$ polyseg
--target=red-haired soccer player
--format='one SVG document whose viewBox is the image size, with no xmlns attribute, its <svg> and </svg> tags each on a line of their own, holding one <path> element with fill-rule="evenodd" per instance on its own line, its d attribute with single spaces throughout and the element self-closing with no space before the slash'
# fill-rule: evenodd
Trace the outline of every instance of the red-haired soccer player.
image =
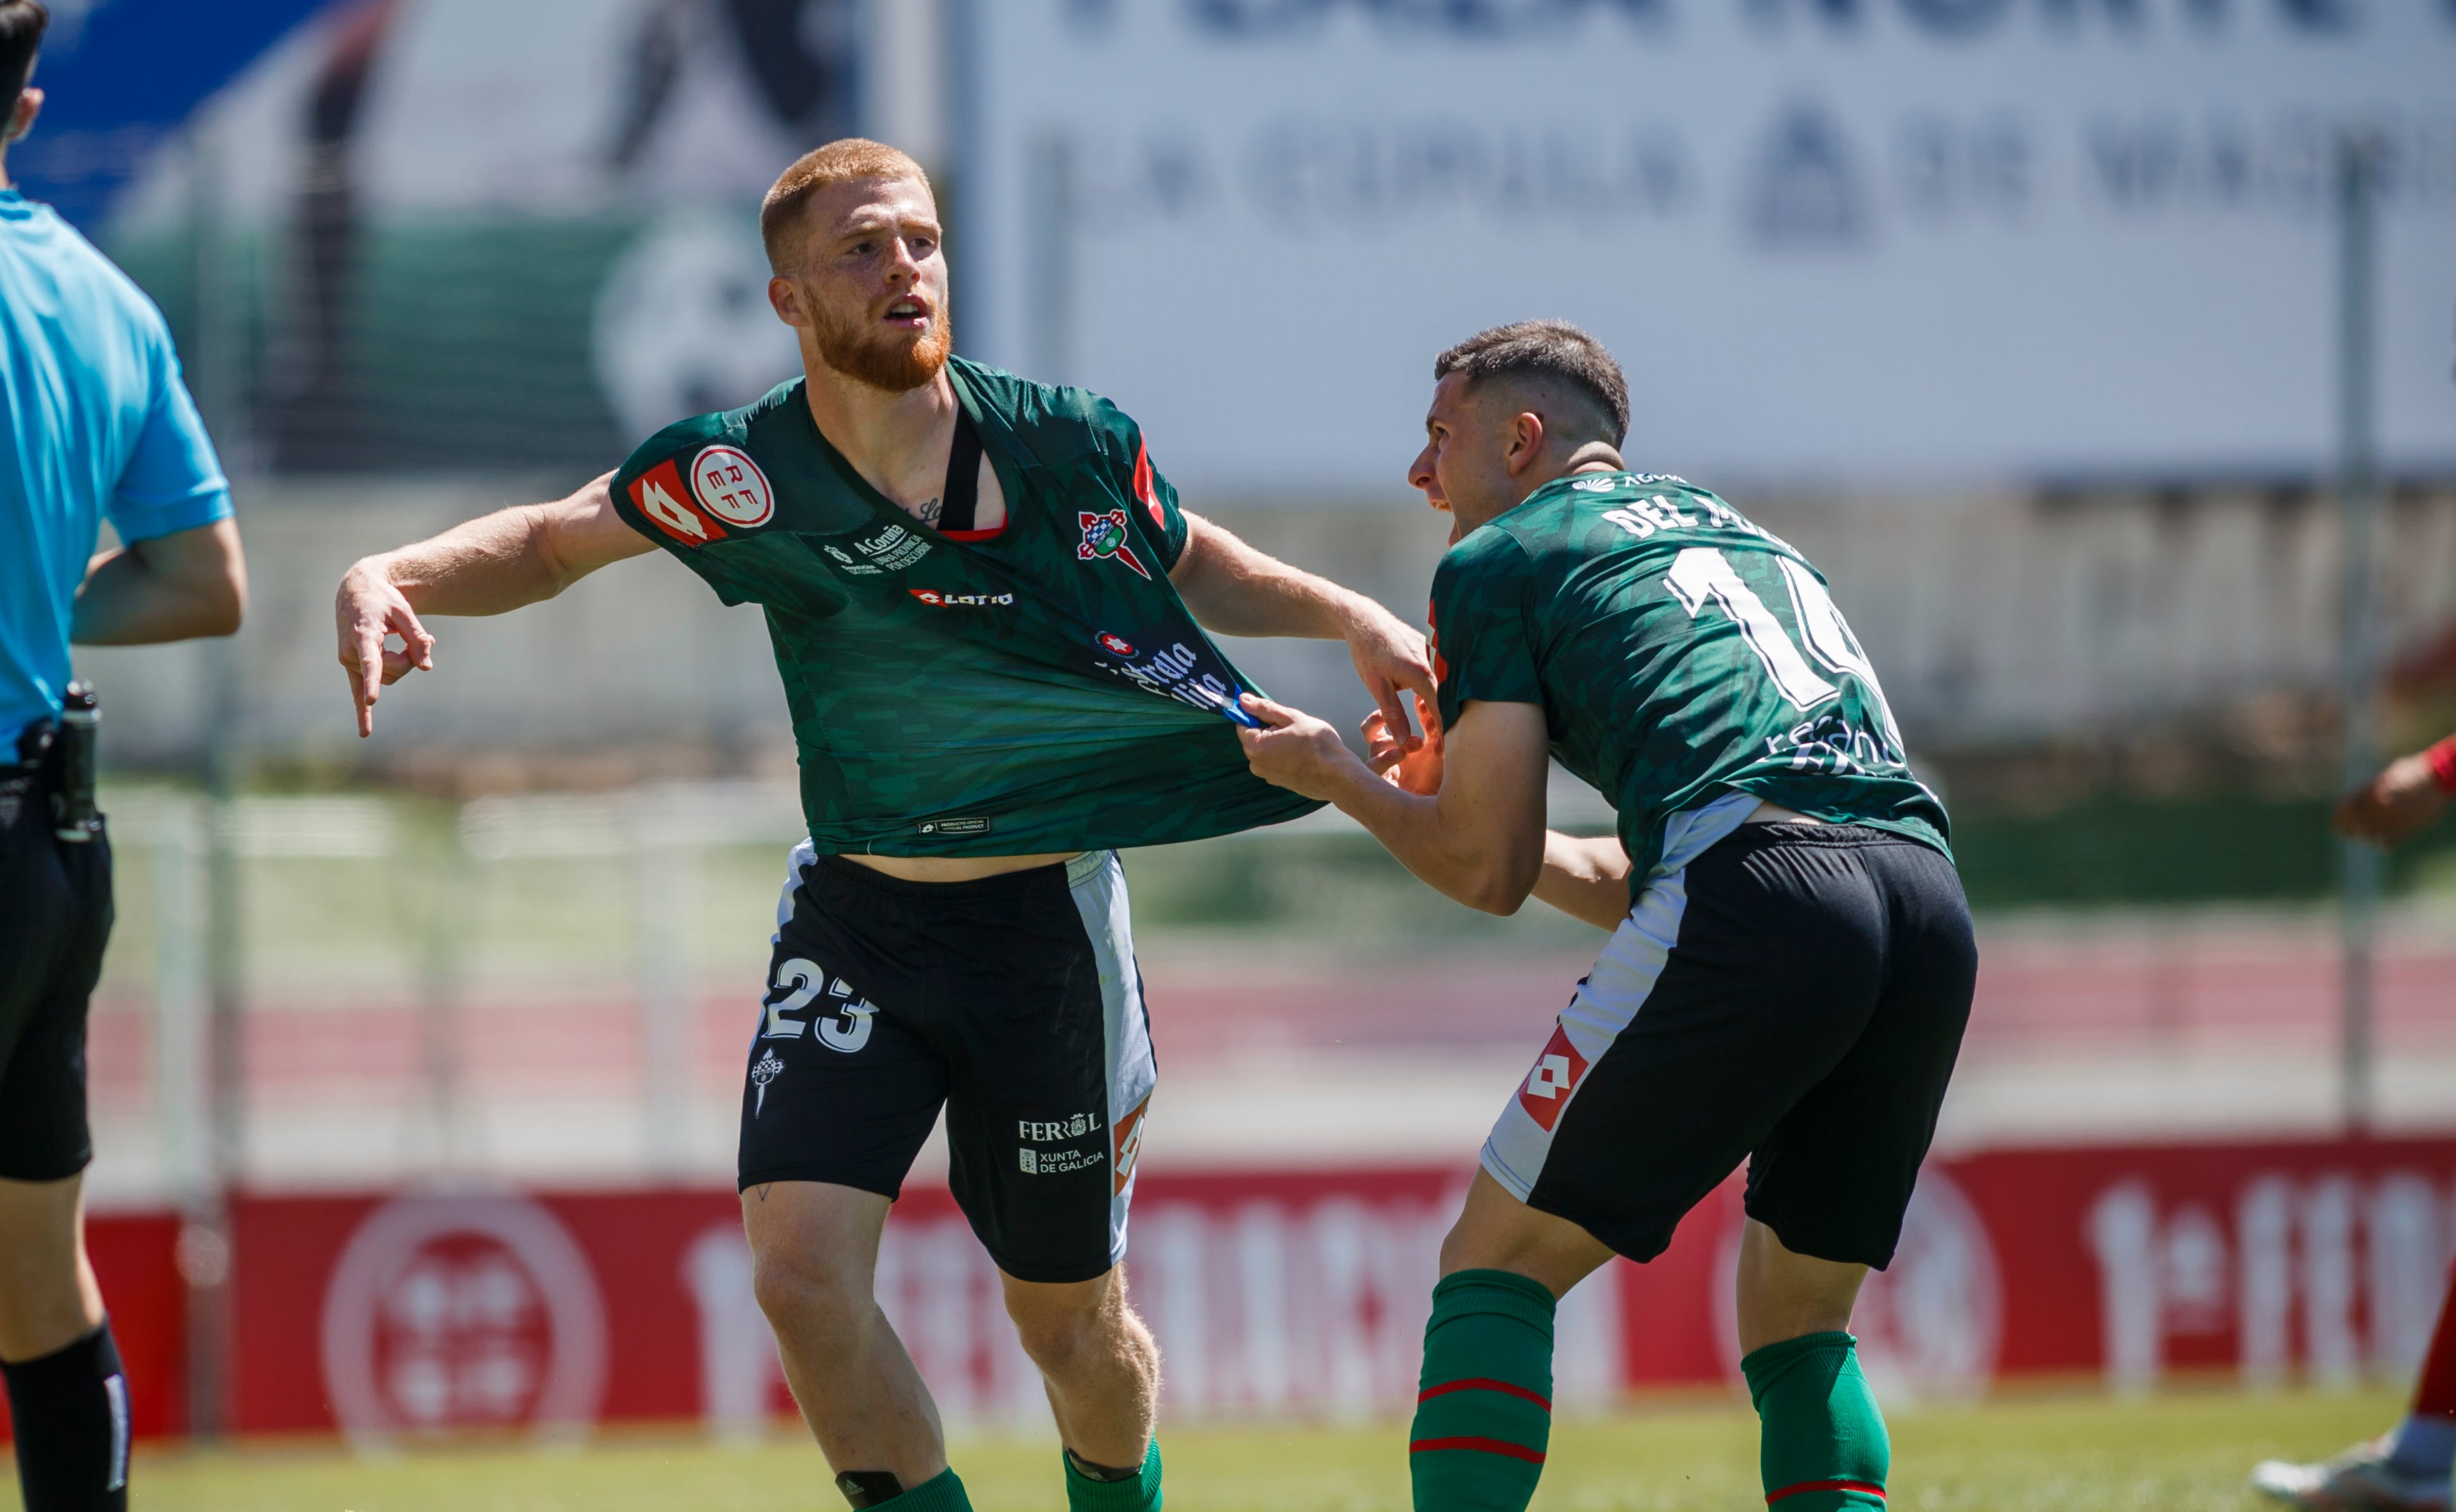
<svg viewBox="0 0 2456 1512">
<path fill-rule="evenodd" d="M 773 1325 L 788 1379 L 852 1508 L 969 1512 L 928 1391 L 871 1292 L 884 1221 L 905 1175 L 944 1109 L 954 1196 L 1002 1273 L 1004 1303 L 1049 1389 L 1074 1512 L 1157 1512 L 1162 1501 L 1154 1422 L 1158 1353 L 1129 1303 L 1121 1267 L 1136 1154 L 1156 1073 L 1116 848 L 1200 838 L 1290 819 L 1311 807 L 1251 775 L 1224 711 L 1247 685 L 1205 632 L 1345 639 L 1361 675 L 1403 732 L 1399 688 L 1434 691 L 1422 639 L 1374 602 L 1273 561 L 1181 507 L 1132 419 L 1097 395 L 1031 382 L 952 355 L 947 265 L 932 191 L 917 163 L 883 144 L 849 138 L 809 153 L 783 174 L 762 208 L 773 308 L 798 335 L 805 374 L 748 407 L 680 420 L 565 501 L 499 512 L 353 566 L 337 598 L 338 646 L 366 734 L 379 688 L 433 663 L 425 615 L 498 614 L 552 596 L 585 573 L 662 548 L 723 598 L 763 606 L 798 742 L 808 837 L 791 860 L 742 1088 L 738 1176 L 758 1298 Z M 678 644 L 671 665 L 706 672 Z"/>
<path fill-rule="evenodd" d="M 2456 1273 L 2451 1273 L 2450 1285 L 2425 1360 L 2410 1413 L 2392 1432 L 2317 1465 L 2270 1461 L 2256 1466 L 2251 1480 L 2258 1490 L 2309 1512 L 2450 1512 L 2452 1469 L 2456 1469 Z M 2456 793 L 2456 735 L 2421 751 L 2400 757 L 2337 805 L 2333 822 L 2340 834 L 2389 847 L 2402 842 L 2437 820 Z"/>
</svg>

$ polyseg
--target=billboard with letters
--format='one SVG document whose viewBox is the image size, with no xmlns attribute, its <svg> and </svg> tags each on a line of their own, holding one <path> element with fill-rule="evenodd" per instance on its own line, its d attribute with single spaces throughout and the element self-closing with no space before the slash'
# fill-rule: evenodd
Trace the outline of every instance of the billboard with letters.
<svg viewBox="0 0 2456 1512">
<path fill-rule="evenodd" d="M 2456 4 L 2426 0 L 977 0 L 959 106 L 969 113 L 960 341 L 979 357 L 1109 392 L 1148 427 L 1158 461 L 1185 485 L 1387 495 L 1404 486 L 1436 351 L 1484 326 L 1540 315 L 1572 318 L 1605 337 L 1630 371 L 1636 408 L 1632 463 L 1695 478 L 1850 488 L 1896 483 L 2305 477 L 2332 465 L 2335 400 L 2335 140 L 2351 124 L 2383 133 L 2380 416 L 2390 466 L 2445 475 L 2456 457 Z"/>
<path fill-rule="evenodd" d="M 2093 1379 L 2122 1392 L 2180 1379 L 2230 1378 L 2249 1386 L 2407 1379 L 2430 1333 L 2456 1244 L 2456 1140 L 2430 1138 L 1996 1150 L 1932 1160 L 1922 1175 L 1893 1263 L 1863 1291 L 1853 1321 L 1871 1375 L 1891 1400 L 1970 1398 L 2011 1377 Z M 235 1203 L 230 1272 L 237 1349 L 231 1386 L 236 1432 L 336 1432 L 369 1449 L 468 1432 L 569 1439 L 607 1422 L 698 1420 L 713 1435 L 754 1435 L 793 1410 L 751 1277 L 736 1195 L 723 1189 L 540 1193 L 465 1186 L 386 1194 L 246 1195 Z M 1130 1261 L 1136 1300 L 1170 1360 L 1163 1410 L 1171 1422 L 1322 1415 L 1401 1419 L 1413 1399 L 1427 1297 L 1468 1170 L 1433 1166 L 1144 1175 L 1134 1210 Z M 1644 1267 L 1616 1262 L 1565 1299 L 1555 1378 L 1565 1405 L 1597 1411 L 1633 1391 L 1740 1385 L 1729 1294 L 1742 1215 L 1736 1177 L 1688 1216 L 1668 1252 Z M 996 1272 L 945 1189 L 911 1187 L 898 1204 L 879 1258 L 878 1297 L 949 1417 L 974 1425 L 1044 1423 L 1046 1398 L 1004 1315 Z M 95 1257 L 131 1367 L 137 1433 L 177 1432 L 185 1421 L 179 1220 L 132 1214 L 95 1221 Z"/>
</svg>

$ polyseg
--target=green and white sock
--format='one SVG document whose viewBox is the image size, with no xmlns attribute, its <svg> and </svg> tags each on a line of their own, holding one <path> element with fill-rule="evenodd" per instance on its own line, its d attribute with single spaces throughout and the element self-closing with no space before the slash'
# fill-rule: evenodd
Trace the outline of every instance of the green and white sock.
<svg viewBox="0 0 2456 1512">
<path fill-rule="evenodd" d="M 1061 1451 L 1070 1512 L 1160 1512 L 1162 1465 L 1156 1437 L 1151 1441 L 1139 1471 L 1129 1478 L 1111 1480 L 1090 1475 L 1079 1469 L 1073 1455 Z"/>
<path fill-rule="evenodd" d="M 1505 1271 L 1475 1270 L 1449 1275 L 1437 1284 L 1426 1328 L 1419 1403 L 1410 1431 L 1409 1459 L 1416 1512 L 1524 1512 L 1534 1493 L 1548 1444 L 1555 1298 L 1542 1283 Z"/>
<path fill-rule="evenodd" d="M 1884 1508 L 1891 1449 L 1883 1419 L 1855 1356 L 1855 1339 L 1846 1332 L 1811 1334 L 1750 1352 L 1740 1363 L 1761 1421 L 1761 1474 L 1769 1507 L 1784 1512 L 1834 1512 L 1847 1508 Z"/>
</svg>

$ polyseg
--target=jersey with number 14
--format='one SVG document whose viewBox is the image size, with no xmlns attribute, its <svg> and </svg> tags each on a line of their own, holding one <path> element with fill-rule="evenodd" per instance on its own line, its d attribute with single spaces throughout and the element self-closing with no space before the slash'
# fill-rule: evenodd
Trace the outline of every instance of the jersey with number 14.
<svg viewBox="0 0 2456 1512">
<path fill-rule="evenodd" d="M 1948 819 L 1937 798 L 1914 776 L 1874 672 L 1813 568 L 1791 547 L 1709 493 L 1665 475 L 1590 472 L 1550 483 L 1453 545 L 1436 570 L 1432 603 L 1442 719 L 1447 726 L 1470 700 L 1541 704 L 1554 758 L 1612 801 L 1636 888 L 1662 857 L 1667 821 L 1738 790 L 1819 820 L 1889 828 L 1948 852 Z"/>
</svg>

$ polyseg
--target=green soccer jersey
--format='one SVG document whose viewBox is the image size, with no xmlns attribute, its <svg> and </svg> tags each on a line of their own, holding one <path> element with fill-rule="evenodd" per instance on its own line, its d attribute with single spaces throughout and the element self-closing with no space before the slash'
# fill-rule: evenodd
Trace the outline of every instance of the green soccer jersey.
<svg viewBox="0 0 2456 1512">
<path fill-rule="evenodd" d="M 1540 704 L 1554 758 L 1613 802 L 1635 889 L 1658 866 L 1668 822 L 1737 790 L 1825 822 L 1862 824 L 1903 833 L 1949 853 L 1947 816 L 1935 796 L 1914 777 L 1873 670 L 1815 572 L 1795 550 L 1709 493 L 1665 475 L 1588 472 L 1550 483 L 1452 546 L 1437 568 L 1432 599 L 1441 714 L 1446 725 L 1470 700 Z"/>
<path fill-rule="evenodd" d="M 952 388 L 1004 491 L 1008 519 L 999 530 L 941 534 L 873 490 L 819 431 L 796 379 L 744 409 L 693 418 L 662 431 L 632 455 L 613 480 L 617 511 L 708 582 L 725 602 L 763 607 L 790 708 L 809 834 L 821 852 L 904 855 L 1017 854 L 1176 843 L 1281 822 L 1320 807 L 1255 778 L 1220 705 L 1250 687 L 1195 623 L 1167 577 L 1188 538 L 1173 487 L 1152 467 L 1136 425 L 1105 399 L 951 359 Z"/>
</svg>

